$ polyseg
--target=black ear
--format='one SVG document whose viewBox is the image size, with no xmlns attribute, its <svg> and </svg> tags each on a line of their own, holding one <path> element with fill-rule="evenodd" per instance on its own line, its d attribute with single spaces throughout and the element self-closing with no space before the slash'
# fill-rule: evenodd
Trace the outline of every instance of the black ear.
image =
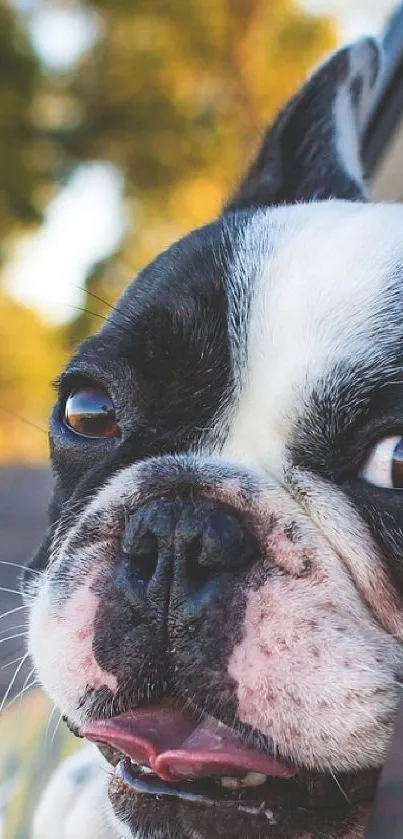
<svg viewBox="0 0 403 839">
<path fill-rule="evenodd" d="M 257 158 L 250 168 L 237 193 L 227 206 L 228 210 L 325 199 L 333 197 L 354 200 L 365 200 L 366 192 L 360 157 L 361 136 L 375 89 L 381 62 L 380 48 L 374 39 L 367 38 L 339 50 L 318 68 L 280 114 L 272 127 L 268 130 Z"/>
</svg>

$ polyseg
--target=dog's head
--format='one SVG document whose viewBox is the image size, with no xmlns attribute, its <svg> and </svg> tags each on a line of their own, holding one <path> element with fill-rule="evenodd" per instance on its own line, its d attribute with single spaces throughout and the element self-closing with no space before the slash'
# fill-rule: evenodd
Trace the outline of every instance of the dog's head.
<svg viewBox="0 0 403 839">
<path fill-rule="evenodd" d="M 403 346 L 403 207 L 366 204 L 358 140 L 379 67 L 376 44 L 368 40 L 334 54 L 311 78 L 276 121 L 238 193 L 217 221 L 187 236 L 156 259 L 129 288 L 98 335 L 86 341 L 64 371 L 51 423 L 52 460 L 57 479 L 49 532 L 34 561 L 36 585 L 26 580 L 31 597 L 30 646 L 43 685 L 75 729 L 99 744 L 117 768 L 111 771 L 110 797 L 116 814 L 140 837 L 291 839 L 360 838 L 391 734 L 403 676 Z"/>
</svg>

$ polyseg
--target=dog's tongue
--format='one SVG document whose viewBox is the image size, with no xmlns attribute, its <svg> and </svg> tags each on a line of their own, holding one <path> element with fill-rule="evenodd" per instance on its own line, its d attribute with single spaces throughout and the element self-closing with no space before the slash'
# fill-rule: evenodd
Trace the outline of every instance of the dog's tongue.
<svg viewBox="0 0 403 839">
<path fill-rule="evenodd" d="M 241 776 L 251 771 L 282 778 L 291 778 L 296 772 L 290 765 L 248 748 L 224 725 L 209 717 L 198 725 L 187 712 L 168 706 L 156 706 L 134 710 L 112 718 L 87 724 L 80 731 L 87 740 L 111 746 L 140 765 L 147 766 L 164 781 L 174 782 L 181 778 L 193 778 L 224 775 Z"/>
</svg>

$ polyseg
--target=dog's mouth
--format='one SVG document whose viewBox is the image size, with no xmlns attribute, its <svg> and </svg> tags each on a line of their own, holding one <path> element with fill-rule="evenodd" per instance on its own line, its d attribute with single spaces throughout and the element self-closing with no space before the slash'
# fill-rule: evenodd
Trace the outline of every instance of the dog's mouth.
<svg viewBox="0 0 403 839">
<path fill-rule="evenodd" d="M 210 717 L 197 721 L 187 712 L 173 706 L 161 705 L 136 709 L 111 718 L 88 723 L 81 730 L 82 737 L 96 743 L 110 763 L 115 766 L 115 774 L 126 788 L 140 795 L 179 800 L 192 804 L 232 806 L 249 813 L 269 817 L 277 808 L 302 808 L 308 810 L 349 808 L 353 805 L 372 802 L 379 774 L 377 770 L 366 770 L 358 773 L 338 775 L 308 771 L 276 757 L 247 746 L 230 728 Z"/>
</svg>

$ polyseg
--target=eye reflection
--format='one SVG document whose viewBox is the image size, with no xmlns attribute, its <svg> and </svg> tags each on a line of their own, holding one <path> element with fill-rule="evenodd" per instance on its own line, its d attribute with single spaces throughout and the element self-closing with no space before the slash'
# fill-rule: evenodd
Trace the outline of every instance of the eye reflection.
<svg viewBox="0 0 403 839">
<path fill-rule="evenodd" d="M 400 439 L 395 449 L 393 454 L 392 475 L 392 479 L 393 487 L 397 489 L 403 489 L 403 439 Z"/>
<path fill-rule="evenodd" d="M 109 395 L 101 389 L 87 386 L 79 388 L 69 394 L 65 405 L 64 418 L 64 424 L 79 435 L 92 438 L 108 438 L 120 436 L 120 429 L 117 422 L 114 405 Z"/>
</svg>

